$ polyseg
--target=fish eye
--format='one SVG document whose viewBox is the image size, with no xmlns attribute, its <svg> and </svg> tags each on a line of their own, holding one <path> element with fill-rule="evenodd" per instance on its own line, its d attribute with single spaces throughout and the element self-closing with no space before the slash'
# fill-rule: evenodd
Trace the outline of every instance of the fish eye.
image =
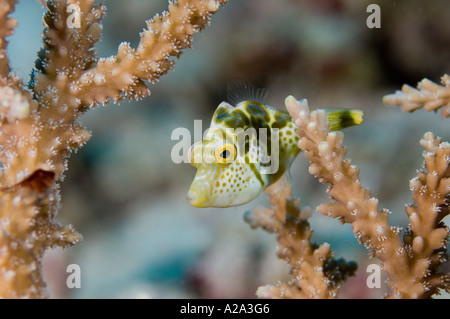
<svg viewBox="0 0 450 319">
<path fill-rule="evenodd" d="M 215 159 L 217 163 L 222 164 L 230 163 L 234 161 L 236 157 L 236 149 L 234 145 L 230 143 L 226 143 L 221 146 L 216 148 L 215 153 Z"/>
<path fill-rule="evenodd" d="M 224 150 L 220 155 L 221 157 L 225 159 L 229 157 L 230 153 L 230 151 L 228 150 Z"/>
</svg>

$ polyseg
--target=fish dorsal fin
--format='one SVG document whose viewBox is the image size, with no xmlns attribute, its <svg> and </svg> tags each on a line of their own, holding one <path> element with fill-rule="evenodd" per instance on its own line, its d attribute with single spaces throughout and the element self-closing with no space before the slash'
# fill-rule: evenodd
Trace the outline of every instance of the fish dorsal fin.
<svg viewBox="0 0 450 319">
<path fill-rule="evenodd" d="M 258 88 L 253 85 L 245 79 L 238 78 L 233 80 L 229 83 L 227 87 L 227 97 L 228 101 L 234 105 L 238 105 L 241 101 L 251 101 L 258 102 L 265 105 L 268 93 L 267 89 L 262 88 Z"/>
</svg>

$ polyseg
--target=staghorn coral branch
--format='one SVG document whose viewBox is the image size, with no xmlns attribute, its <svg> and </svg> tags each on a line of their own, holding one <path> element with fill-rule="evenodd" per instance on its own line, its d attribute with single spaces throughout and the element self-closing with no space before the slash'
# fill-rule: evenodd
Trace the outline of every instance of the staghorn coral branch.
<svg viewBox="0 0 450 319">
<path fill-rule="evenodd" d="M 0 229 L 0 297 L 5 298 L 37 298 L 48 297 L 45 283 L 42 277 L 42 270 L 41 259 L 47 249 L 55 247 L 65 247 L 77 244 L 81 239 L 81 235 L 75 231 L 72 226 L 62 226 L 55 222 L 54 218 L 59 207 L 59 190 L 57 185 L 39 190 L 30 186 L 34 184 L 41 184 L 43 177 L 36 174 L 29 178 L 29 183 L 16 186 L 15 188 L 3 194 L 0 203 L 1 218 Z"/>
<path fill-rule="evenodd" d="M 446 118 L 450 117 L 450 76 L 446 74 L 441 79 L 442 85 L 437 84 L 425 78 L 418 84 L 417 89 L 415 89 L 408 85 L 403 85 L 402 90 L 385 96 L 382 98 L 384 103 L 389 106 L 401 106 L 403 111 L 408 112 L 412 112 L 420 108 L 424 108 L 425 111 L 436 111 L 442 107 L 442 118 Z"/>
<path fill-rule="evenodd" d="M 156 16 L 147 22 L 147 28 L 140 33 L 140 43 L 136 49 L 131 48 L 130 43 L 124 42 L 119 46 L 117 56 L 96 60 L 92 54 L 92 47 L 101 35 L 101 26 L 99 22 L 105 11 L 103 6 L 92 6 L 93 0 L 69 1 L 69 3 L 79 4 L 81 8 L 81 28 L 68 28 L 65 23 L 68 15 L 65 10 L 65 6 L 58 2 L 52 3 L 46 16 L 50 16 L 46 36 L 46 43 L 48 48 L 52 48 L 52 43 L 59 43 L 57 52 L 50 51 L 43 60 L 45 72 L 38 75 L 35 80 L 35 92 L 40 93 L 44 92 L 49 85 L 58 88 L 64 88 L 71 97 L 75 99 L 70 105 L 71 108 L 93 107 L 99 103 L 106 103 L 110 98 L 116 102 L 126 97 L 137 99 L 143 98 L 150 93 L 143 80 L 154 82 L 170 70 L 178 57 L 182 54 L 182 50 L 190 47 L 192 42 L 192 35 L 204 29 L 209 22 L 211 15 L 217 11 L 228 0 L 182 0 L 170 3 L 168 11 Z M 68 65 L 54 61 L 53 65 L 46 66 L 47 57 L 51 54 L 60 55 L 59 51 L 63 52 L 63 61 L 67 59 L 66 54 L 72 62 Z M 86 49 L 80 52 L 70 49 L 73 41 Z M 62 73 L 60 78 L 55 78 L 57 70 Z M 49 67 L 53 73 L 49 74 Z M 63 39 L 59 38 L 64 35 Z"/>
<path fill-rule="evenodd" d="M 410 181 L 410 186 L 414 203 L 406 206 L 406 211 L 409 217 L 411 223 L 408 231 L 411 248 L 415 259 L 426 262 L 428 270 L 424 270 L 425 276 L 422 280 L 427 286 L 428 290 L 425 296 L 430 296 L 436 293 L 436 288 L 450 289 L 447 283 L 449 279 L 448 274 L 439 273 L 437 268 L 446 260 L 445 249 L 447 244 L 448 228 L 441 221 L 449 214 L 450 200 L 450 144 L 446 142 L 442 142 L 440 138 L 434 136 L 431 132 L 427 132 L 419 143 L 425 148 L 424 157 L 425 161 L 424 168 L 418 172 L 418 176 Z M 437 284 L 431 285 L 426 283 L 434 280 Z"/>
<path fill-rule="evenodd" d="M 120 45 L 117 56 L 98 60 L 94 46 L 101 38 L 101 21 L 105 12 L 104 5 L 94 5 L 95 0 L 48 0 L 45 16 L 44 47 L 38 54 L 39 58 L 27 89 L 9 69 L 5 37 L 11 34 L 17 21 L 7 16 L 13 11 L 15 1 L 0 0 L 0 139 L 0 298 L 39 298 L 48 296 L 42 276 L 42 257 L 47 249 L 57 246 L 64 247 L 78 243 L 82 237 L 70 226 L 60 226 L 54 219 L 59 209 L 59 184 L 67 167 L 67 160 L 71 152 L 75 151 L 90 139 L 90 133 L 75 120 L 89 108 L 112 99 L 117 102 L 124 98 L 138 99 L 150 94 L 143 80 L 154 81 L 171 69 L 174 62 L 173 57 L 179 57 L 181 50 L 190 47 L 192 40 L 192 34 L 201 30 L 208 24 L 210 18 L 227 0 L 182 0 L 170 3 L 169 12 L 155 18 L 148 24 L 149 28 L 141 34 L 141 41 L 137 49 L 132 49 L 126 44 Z M 68 9 L 69 4 L 73 8 L 80 25 L 69 23 L 71 13 Z"/>
<path fill-rule="evenodd" d="M 5 38 L 13 34 L 13 30 L 17 25 L 17 21 L 13 18 L 9 17 L 9 14 L 13 12 L 17 0 L 2 0 L 0 3 L 0 79 L 0 83 L 4 85 L 10 71 L 9 62 L 6 50 L 8 43 Z"/>
<path fill-rule="evenodd" d="M 450 163 L 450 145 L 434 137 L 431 133 L 426 133 L 421 143 L 428 151 L 424 154 L 426 170 L 420 172 L 418 178 L 411 182 L 415 204 L 408 206 L 407 211 L 411 221 L 411 226 L 404 243 L 400 236 L 400 228 L 390 226 L 388 220 L 389 211 L 378 209 L 378 200 L 372 197 L 370 191 L 361 186 L 358 169 L 345 157 L 346 149 L 342 143 L 344 135 L 340 132 L 328 132 L 329 125 L 324 111 L 314 111 L 310 113 L 307 100 L 297 101 L 291 96 L 286 99 L 286 106 L 298 129 L 298 134 L 302 137 L 298 147 L 305 151 L 305 155 L 311 162 L 309 172 L 318 178 L 320 182 L 330 184 L 327 191 L 335 203 L 321 204 L 317 210 L 322 214 L 339 219 L 345 223 L 351 223 L 355 237 L 371 251 L 372 255 L 382 261 L 384 270 L 390 277 L 389 284 L 394 298 L 427 298 L 438 292 L 439 288 L 448 289 L 448 275 L 438 273 L 437 268 L 442 263 L 448 230 L 441 221 L 449 211 L 448 206 L 448 199 L 450 191 L 449 167 Z"/>
<path fill-rule="evenodd" d="M 265 192 L 268 194 L 270 203 L 273 208 L 259 208 L 245 215 L 245 219 L 252 228 L 260 227 L 271 233 L 277 234 L 277 240 L 279 244 L 278 251 L 279 258 L 284 260 L 292 266 L 290 273 L 294 278 L 288 283 L 280 283 L 276 286 L 269 285 L 258 288 L 257 293 L 258 298 L 295 299 L 327 299 L 336 298 L 341 283 L 349 276 L 353 275 L 356 270 L 356 262 L 346 262 L 342 259 L 336 261 L 328 243 L 324 243 L 319 246 L 311 242 L 312 231 L 306 219 L 309 214 L 307 209 L 301 209 L 299 200 L 291 197 L 291 187 L 284 177 L 273 185 L 267 188 Z"/>
</svg>

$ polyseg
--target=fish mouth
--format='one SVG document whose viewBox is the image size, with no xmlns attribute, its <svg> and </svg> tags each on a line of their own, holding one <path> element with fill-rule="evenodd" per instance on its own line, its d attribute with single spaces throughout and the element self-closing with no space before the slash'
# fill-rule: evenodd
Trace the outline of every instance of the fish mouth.
<svg viewBox="0 0 450 319">
<path fill-rule="evenodd" d="M 202 208 L 209 207 L 206 204 L 205 198 L 202 198 L 204 197 L 198 195 L 198 193 L 193 191 L 194 190 L 189 190 L 188 195 L 187 193 L 186 198 L 189 204 L 195 207 Z"/>
</svg>

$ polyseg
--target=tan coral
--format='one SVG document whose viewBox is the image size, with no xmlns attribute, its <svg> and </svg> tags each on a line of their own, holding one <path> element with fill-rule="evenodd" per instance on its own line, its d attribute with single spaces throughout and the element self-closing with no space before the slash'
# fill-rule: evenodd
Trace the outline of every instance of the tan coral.
<svg viewBox="0 0 450 319">
<path fill-rule="evenodd" d="M 209 23 L 210 17 L 228 0 L 182 0 L 170 2 L 168 11 L 147 23 L 148 28 L 141 33 L 141 41 L 135 50 L 126 43 L 119 45 L 118 55 L 98 60 L 94 46 L 100 40 L 102 29 L 101 21 L 105 13 L 105 5 L 94 5 L 95 0 L 46 0 L 47 10 L 44 16 L 44 46 L 39 55 L 28 90 L 10 70 L 5 37 L 11 35 L 17 22 L 8 15 L 14 11 L 15 0 L 0 0 L 0 160 L 2 167 L 0 178 L 0 297 L 13 298 L 47 297 L 41 262 L 45 250 L 57 246 L 66 246 L 75 244 L 82 238 L 71 226 L 63 227 L 54 222 L 59 206 L 58 184 L 67 168 L 67 160 L 71 152 L 75 151 L 89 140 L 91 133 L 76 121 L 85 111 L 99 104 L 112 100 L 116 102 L 124 98 L 139 99 L 150 94 L 145 81 L 153 82 L 169 71 L 184 49 L 190 47 L 193 34 L 203 29 Z M 69 5 L 78 9 L 80 24 L 75 27 L 67 23 L 72 10 L 67 10 Z"/>
<path fill-rule="evenodd" d="M 2 213 L 0 239 L 0 295 L 4 298 L 40 298 L 48 296 L 45 283 L 42 277 L 42 270 L 41 261 L 45 250 L 56 246 L 65 247 L 78 243 L 81 239 L 81 235 L 74 231 L 72 226 L 61 226 L 53 220 L 57 212 L 59 197 L 57 187 L 53 186 L 43 193 L 39 193 L 29 187 L 19 187 L 4 194 L 0 203 L 0 209 Z"/>
<path fill-rule="evenodd" d="M 414 204 L 407 207 L 407 212 L 412 222 L 404 243 L 400 235 L 400 227 L 390 226 L 388 220 L 389 210 L 378 208 L 378 200 L 372 196 L 370 191 L 361 186 L 358 169 L 345 157 L 346 149 L 343 143 L 343 134 L 339 132 L 328 132 L 329 125 L 324 111 L 317 110 L 310 113 L 306 100 L 298 101 L 291 96 L 286 99 L 286 106 L 296 125 L 300 136 L 299 146 L 311 163 L 309 171 L 323 183 L 329 184 L 328 192 L 335 203 L 321 204 L 317 210 L 322 214 L 339 219 L 344 223 L 351 223 L 356 238 L 368 248 L 374 256 L 383 262 L 383 270 L 390 276 L 391 298 L 427 298 L 438 292 L 440 288 L 448 290 L 448 274 L 438 272 L 438 267 L 442 264 L 448 229 L 441 221 L 449 212 L 450 180 L 449 176 L 450 154 L 450 145 L 427 133 L 421 143 L 426 148 L 425 159 L 425 170 L 419 172 L 418 178 L 411 182 Z"/>
<path fill-rule="evenodd" d="M 389 106 L 401 106 L 403 111 L 408 112 L 412 112 L 422 107 L 426 111 L 436 111 L 442 107 L 442 117 L 445 118 L 450 117 L 450 76 L 446 74 L 441 78 L 442 86 L 425 78 L 418 84 L 417 89 L 405 84 L 403 86 L 401 91 L 397 91 L 393 94 L 390 94 L 383 97 L 383 102 Z"/>
<path fill-rule="evenodd" d="M 8 16 L 14 11 L 14 6 L 17 0 L 1 1 L 0 4 L 0 76 L 0 85 L 6 85 L 5 81 L 10 71 L 9 62 L 6 50 L 8 42 L 5 38 L 13 34 L 14 29 L 17 25 L 17 21 L 13 18 Z"/>
<path fill-rule="evenodd" d="M 352 262 L 346 262 L 341 259 L 337 261 L 333 259 L 333 254 L 328 243 L 318 246 L 311 242 L 312 231 L 306 219 L 309 215 L 309 209 L 301 209 L 299 200 L 291 197 L 291 187 L 284 177 L 266 189 L 272 208 L 259 208 L 246 215 L 246 220 L 252 228 L 261 227 L 271 233 L 277 234 L 277 240 L 279 244 L 278 251 L 279 258 L 284 260 L 291 265 L 292 280 L 287 283 L 280 283 L 275 286 L 268 285 L 258 288 L 256 295 L 260 298 L 291 299 L 327 299 L 336 298 L 341 282 L 356 271 L 356 264 Z"/>
</svg>

